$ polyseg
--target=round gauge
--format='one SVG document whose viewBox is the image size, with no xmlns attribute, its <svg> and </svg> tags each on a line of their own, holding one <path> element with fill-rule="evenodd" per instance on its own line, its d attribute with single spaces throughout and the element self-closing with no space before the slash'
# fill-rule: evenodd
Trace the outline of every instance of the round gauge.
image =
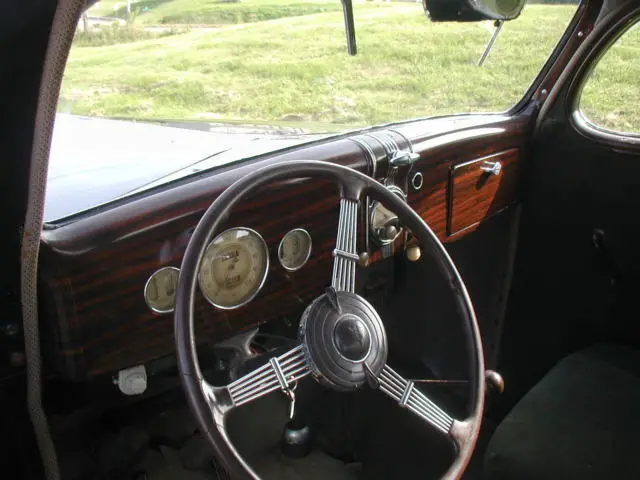
<svg viewBox="0 0 640 480">
<path fill-rule="evenodd" d="M 267 246 L 263 239 L 256 231 L 246 228 L 232 228 L 218 235 L 208 246 L 203 257 L 198 277 L 200 288 L 206 299 L 215 306 L 222 309 L 230 309 L 237 308 L 249 302 L 255 297 L 266 280 L 269 264 L 269 254 Z"/>
<path fill-rule="evenodd" d="M 146 283 L 144 291 L 144 297 L 146 302 L 150 309 L 157 313 L 168 313 L 173 311 L 175 307 L 176 293 L 178 283 L 179 269 L 174 267 L 165 267 L 153 273 Z"/>
<path fill-rule="evenodd" d="M 312 243 L 310 234 L 305 230 L 300 228 L 289 231 L 281 240 L 278 250 L 278 257 L 281 264 L 287 271 L 294 271 L 299 269 L 306 264 L 311 252 Z"/>
</svg>

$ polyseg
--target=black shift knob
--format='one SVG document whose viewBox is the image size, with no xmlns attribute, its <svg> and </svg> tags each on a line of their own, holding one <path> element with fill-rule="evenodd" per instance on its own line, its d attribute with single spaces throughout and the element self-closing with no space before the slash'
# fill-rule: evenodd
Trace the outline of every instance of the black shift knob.
<svg viewBox="0 0 640 480">
<path fill-rule="evenodd" d="M 298 419 L 295 418 L 286 424 L 282 434 L 282 453 L 286 456 L 292 458 L 301 458 L 306 456 L 310 453 L 312 448 L 311 433 L 310 429 L 305 423 Z"/>
</svg>

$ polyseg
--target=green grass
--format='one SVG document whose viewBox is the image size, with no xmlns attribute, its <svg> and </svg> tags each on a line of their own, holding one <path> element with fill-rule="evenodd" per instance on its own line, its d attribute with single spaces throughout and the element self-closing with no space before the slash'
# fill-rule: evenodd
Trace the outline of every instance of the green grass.
<svg viewBox="0 0 640 480">
<path fill-rule="evenodd" d="M 330 12 L 222 28 L 214 31 L 198 31 L 128 44 L 89 48 L 77 46 L 72 50 L 62 91 L 61 109 L 78 114 L 156 119 L 185 119 L 207 121 L 237 121 L 304 124 L 322 130 L 377 124 L 422 116 L 474 111 L 503 111 L 519 100 L 538 72 L 572 17 L 575 6 L 530 5 L 518 20 L 506 24 L 484 68 L 475 66 L 490 35 L 487 23 L 431 23 L 425 18 L 420 3 L 357 3 L 356 24 L 359 52 L 355 58 L 346 55 L 342 12 Z M 160 16 L 162 9 L 182 0 L 173 0 L 154 9 L 152 14 Z M 264 0 L 261 4 L 282 5 L 284 1 Z"/>
<path fill-rule="evenodd" d="M 216 25 L 249 23 L 288 17 L 308 15 L 320 13 L 341 11 L 341 4 L 339 0 L 315 0 L 311 1 L 279 0 L 258 1 L 246 0 L 235 3 L 221 3 L 217 0 L 165 0 L 161 5 L 145 13 L 139 13 L 137 18 L 141 22 L 147 24 L 205 24 Z"/>
<path fill-rule="evenodd" d="M 640 23 L 633 28 L 624 35 L 619 40 L 604 56 L 585 85 L 580 106 L 585 116 L 595 124 L 611 130 L 636 133 L 640 133 Z"/>
<path fill-rule="evenodd" d="M 171 28 L 167 30 L 155 31 L 146 30 L 133 24 L 120 25 L 114 23 L 110 25 L 106 25 L 87 31 L 80 31 L 76 33 L 74 40 L 74 46 L 81 47 L 97 47 L 101 46 L 135 42 L 145 40 L 159 38 L 184 33 L 189 30 L 186 28 Z"/>
<path fill-rule="evenodd" d="M 113 16 L 113 12 L 122 5 L 126 5 L 126 0 L 100 0 L 91 7 L 89 8 L 88 13 L 93 16 Z"/>
<path fill-rule="evenodd" d="M 135 22 L 150 25 L 179 24 L 219 25 L 249 23 L 288 17 L 299 16 L 328 12 L 341 11 L 341 4 L 339 0 L 267 0 L 242 0 L 234 2 L 215 0 L 133 0 L 131 7 L 132 16 Z M 95 5 L 89 12 L 93 15 L 110 16 L 127 19 L 126 0 L 103 0 Z"/>
</svg>

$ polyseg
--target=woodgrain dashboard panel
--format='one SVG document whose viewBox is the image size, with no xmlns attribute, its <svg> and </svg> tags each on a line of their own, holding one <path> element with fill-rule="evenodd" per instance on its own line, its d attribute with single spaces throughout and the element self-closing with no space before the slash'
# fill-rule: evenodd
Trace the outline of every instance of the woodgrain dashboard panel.
<svg viewBox="0 0 640 480">
<path fill-rule="evenodd" d="M 526 143 L 527 133 L 525 124 L 514 123 L 508 124 L 508 128 L 490 127 L 473 128 L 431 139 L 427 139 L 413 146 L 415 151 L 420 153 L 420 158 L 415 164 L 412 172 L 420 172 L 424 179 L 423 187 L 418 192 L 408 186 L 408 202 L 427 222 L 443 242 L 449 242 L 471 233 L 478 227 L 477 223 L 453 236 L 447 231 L 449 212 L 448 194 L 450 171 L 454 165 L 460 164 L 510 149 L 521 149 Z M 502 182 L 497 193 L 506 204 L 518 201 L 517 188 L 519 180 L 518 175 L 510 175 L 507 182 Z M 512 192 L 515 198 L 508 200 L 502 192 Z M 469 203 L 468 208 L 475 212 L 473 205 Z M 466 215 L 462 210 L 459 215 Z"/>
<path fill-rule="evenodd" d="M 444 242 L 456 239 L 447 235 L 447 193 L 450 167 L 458 163 L 525 145 L 530 116 L 526 114 L 515 118 L 493 117 L 484 120 L 482 125 L 447 124 L 447 120 L 427 120 L 398 126 L 384 133 L 373 131 L 364 134 L 372 138 L 370 149 L 346 137 L 291 149 L 256 160 L 243 162 L 178 182 L 49 227 L 44 231 L 41 258 L 41 282 L 46 294 L 43 304 L 43 317 L 56 344 L 48 359 L 58 375 L 77 380 L 146 362 L 173 353 L 173 316 L 154 314 L 146 305 L 143 296 L 144 284 L 154 271 L 165 266 L 179 267 L 192 231 L 206 208 L 223 190 L 249 171 L 276 162 L 298 159 L 324 160 L 348 166 L 379 178 L 386 176 L 389 155 L 393 149 L 411 149 L 421 155 L 412 168 L 424 175 L 424 186 L 420 191 L 408 190 L 408 202 L 428 222 Z M 265 286 L 252 302 L 237 310 L 223 311 L 215 309 L 198 293 L 196 300 L 196 329 L 198 342 L 216 343 L 243 329 L 288 316 L 295 316 L 330 283 L 339 204 L 338 189 L 324 180 L 302 179 L 273 185 L 257 192 L 233 211 L 222 227 L 243 226 L 257 230 L 267 242 L 271 261 Z M 313 237 L 313 248 L 308 264 L 296 272 L 286 272 L 277 261 L 277 244 L 288 230 L 304 227 Z M 517 201 L 516 191 L 512 189 L 507 202 Z"/>
</svg>

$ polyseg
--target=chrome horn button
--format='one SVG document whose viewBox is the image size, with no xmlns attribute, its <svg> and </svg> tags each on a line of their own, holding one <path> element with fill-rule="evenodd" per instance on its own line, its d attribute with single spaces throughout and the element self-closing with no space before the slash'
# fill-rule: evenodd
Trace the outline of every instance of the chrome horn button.
<svg viewBox="0 0 640 480">
<path fill-rule="evenodd" d="M 388 348 L 386 334 L 382 321 L 373 306 L 363 298 L 356 294 L 342 291 L 336 292 L 333 288 L 329 288 L 326 293 L 312 302 L 303 313 L 299 329 L 299 335 L 313 375 L 321 384 L 340 391 L 351 391 L 359 388 L 365 383 L 377 377 L 386 363 Z"/>
</svg>

